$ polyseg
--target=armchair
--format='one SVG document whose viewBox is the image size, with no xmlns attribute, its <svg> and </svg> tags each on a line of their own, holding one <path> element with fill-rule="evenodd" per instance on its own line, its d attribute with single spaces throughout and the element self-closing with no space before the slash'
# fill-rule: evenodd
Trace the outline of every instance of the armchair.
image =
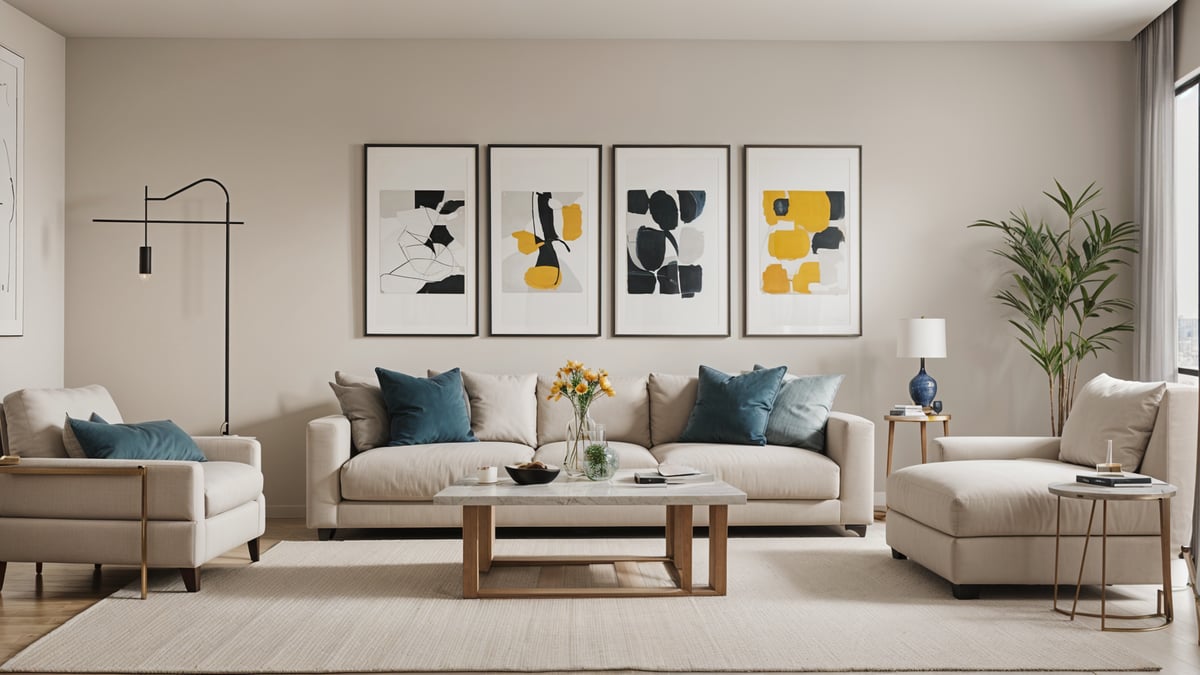
<svg viewBox="0 0 1200 675">
<path fill-rule="evenodd" d="M 74 389 L 26 389 L 5 396 L 0 412 L 0 440 L 6 454 L 20 455 L 22 468 L 146 467 L 147 503 L 147 566 L 179 569 L 189 593 L 199 590 L 201 565 L 244 542 L 253 561 L 259 558 L 259 538 L 265 530 L 265 499 L 262 494 L 261 447 L 256 439 L 230 436 L 194 438 L 209 461 L 109 460 L 69 457 L 61 435 L 66 415 L 84 419 L 96 411 L 111 422 L 122 421 L 114 403 L 105 388 L 95 385 Z M 8 562 L 48 562 L 141 565 L 141 487 L 137 476 L 0 474 L 0 589 Z"/>
</svg>

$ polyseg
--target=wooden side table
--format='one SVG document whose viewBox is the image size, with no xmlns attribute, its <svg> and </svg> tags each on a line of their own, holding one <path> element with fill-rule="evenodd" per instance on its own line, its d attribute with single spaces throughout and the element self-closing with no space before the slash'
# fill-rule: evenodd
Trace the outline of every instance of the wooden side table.
<svg viewBox="0 0 1200 675">
<path fill-rule="evenodd" d="M 900 422 L 920 423 L 921 452 L 921 464 L 927 463 L 927 425 L 932 422 L 941 422 L 943 426 L 943 436 L 950 436 L 949 424 L 951 419 L 951 414 L 945 413 L 917 417 L 885 415 L 885 419 L 888 423 L 888 441 L 886 475 L 891 475 L 895 428 L 895 423 Z"/>
</svg>

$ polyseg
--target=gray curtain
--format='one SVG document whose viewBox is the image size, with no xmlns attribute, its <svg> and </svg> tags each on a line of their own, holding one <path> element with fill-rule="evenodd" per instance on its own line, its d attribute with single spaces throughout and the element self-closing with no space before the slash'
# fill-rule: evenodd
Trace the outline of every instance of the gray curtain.
<svg viewBox="0 0 1200 675">
<path fill-rule="evenodd" d="M 1137 52 L 1136 103 L 1137 136 L 1135 150 L 1135 221 L 1141 225 L 1140 253 L 1136 262 L 1136 338 L 1134 371 L 1136 379 L 1147 381 L 1175 381 L 1177 339 L 1174 206 L 1174 180 L 1173 159 L 1174 133 L 1174 8 L 1170 7 L 1134 39 Z"/>
</svg>

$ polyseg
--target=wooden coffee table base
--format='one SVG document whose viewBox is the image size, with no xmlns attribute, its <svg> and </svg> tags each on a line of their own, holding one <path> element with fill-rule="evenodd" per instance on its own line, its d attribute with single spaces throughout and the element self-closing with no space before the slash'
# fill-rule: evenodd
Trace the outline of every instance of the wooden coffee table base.
<svg viewBox="0 0 1200 675">
<path fill-rule="evenodd" d="M 722 596 L 726 594 L 728 526 L 728 506 L 723 504 L 707 505 L 709 518 L 709 584 L 704 586 L 695 585 L 693 578 L 693 507 L 689 505 L 666 505 L 666 548 L 664 556 L 542 557 L 494 557 L 493 552 L 495 537 L 494 505 L 463 505 L 463 598 L 531 598 L 548 597 L 571 598 L 609 597 L 708 596 Z M 621 585 L 614 587 L 511 587 L 480 588 L 480 574 L 501 566 L 550 566 L 612 564 L 616 568 L 618 583 L 631 581 L 637 563 L 663 563 L 675 583 L 674 587 L 641 587 L 634 585 Z"/>
</svg>

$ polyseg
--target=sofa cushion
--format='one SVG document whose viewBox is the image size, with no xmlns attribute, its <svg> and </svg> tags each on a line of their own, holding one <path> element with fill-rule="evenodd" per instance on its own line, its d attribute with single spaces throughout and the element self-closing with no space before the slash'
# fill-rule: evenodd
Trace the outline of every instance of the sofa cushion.
<svg viewBox="0 0 1200 675">
<path fill-rule="evenodd" d="M 838 499 L 840 492 L 840 467 L 827 456 L 808 450 L 793 447 L 769 445 L 759 446 L 681 443 L 658 445 L 650 451 L 661 464 L 684 465 L 709 473 L 744 491 L 750 500 L 761 499 L 767 500 L 786 499 L 813 500 Z"/>
<path fill-rule="evenodd" d="M 205 517 L 212 517 L 255 500 L 262 494 L 263 484 L 263 476 L 261 472 L 249 465 L 238 462 L 212 461 L 202 464 L 204 483 Z"/>
<path fill-rule="evenodd" d="M 343 499 L 363 501 L 428 501 L 439 491 L 461 478 L 475 475 L 479 466 L 501 466 L 532 460 L 533 449 L 525 445 L 500 442 L 475 442 L 471 443 L 446 443 L 376 448 L 358 454 L 342 465 L 340 479 Z"/>
<path fill-rule="evenodd" d="M 679 442 L 699 442 L 765 445 L 767 423 L 787 366 L 757 370 L 737 375 L 731 375 L 702 364 L 699 368 L 699 384 L 696 403 L 690 414 L 687 425 L 679 438 Z"/>
<path fill-rule="evenodd" d="M 618 469 L 654 469 L 658 468 L 658 462 L 646 447 L 630 443 L 609 440 L 608 444 L 618 457 Z M 541 446 L 534 455 L 534 459 L 557 466 L 562 466 L 567 450 L 567 441 L 557 441 Z"/>
<path fill-rule="evenodd" d="M 515 375 L 495 375 L 462 371 L 463 382 L 470 401 L 470 418 L 472 433 L 481 441 L 511 442 L 532 446 L 537 445 L 537 374 Z"/>
<path fill-rule="evenodd" d="M 650 430 L 652 447 L 678 441 L 686 426 L 697 398 L 698 380 L 697 376 L 686 376 L 656 373 L 650 373 L 647 386 L 650 405 Z"/>
<path fill-rule="evenodd" d="M 1078 392 L 1063 429 L 1059 457 L 1061 461 L 1092 467 L 1105 461 L 1107 441 L 1113 440 L 1113 461 L 1121 464 L 1124 471 L 1136 471 L 1140 465 L 1156 421 L 1159 406 L 1166 389 L 1165 383 L 1159 382 L 1148 383 L 1120 380 L 1101 373 L 1085 384 Z"/>
<path fill-rule="evenodd" d="M 1015 536 L 1054 536 L 1056 524 L 1056 497 L 1048 491 L 1049 484 L 1075 481 L 1082 468 L 1073 464 L 1041 459 L 1018 459 L 1014 460 L 967 460 L 910 466 L 893 472 L 887 482 L 888 508 L 953 537 Z M 1156 502 L 1114 502 L 1109 505 L 1109 534 L 1125 535 L 1158 534 L 1158 514 Z M 1091 503 L 1084 500 L 1063 498 L 1063 533 L 1075 535 L 1085 532 Z M 1100 514 L 1098 508 L 1093 533 L 1100 533 Z"/>
<path fill-rule="evenodd" d="M 328 383 L 338 399 L 342 412 L 350 421 L 352 442 L 356 450 L 361 451 L 388 444 L 390 424 L 385 402 L 377 379 L 371 379 L 350 375 L 337 371 L 335 375 L 335 382 Z"/>
<path fill-rule="evenodd" d="M 107 390 L 98 384 L 75 388 L 43 389 L 24 389 L 8 394 L 3 401 L 8 432 L 7 453 L 27 457 L 68 457 L 63 440 L 63 430 L 66 415 L 80 419 L 86 419 L 95 412 L 113 423 L 123 422 L 120 413 Z"/>
<path fill-rule="evenodd" d="M 595 422 L 605 425 L 606 439 L 647 447 L 651 445 L 650 426 L 650 408 L 646 377 L 616 376 L 610 375 L 609 380 L 616 396 L 599 398 L 588 410 Z M 538 429 L 537 445 L 544 446 L 551 443 L 565 440 L 567 425 L 572 421 L 573 411 L 569 402 L 548 400 L 554 378 L 540 376 L 537 383 Z"/>
<path fill-rule="evenodd" d="M 389 445 L 396 446 L 477 441 L 471 430 L 468 410 L 463 398 L 463 385 L 460 371 L 456 368 L 433 377 L 421 378 L 382 368 L 375 368 L 389 415 Z"/>
<path fill-rule="evenodd" d="M 825 429 L 828 416 L 844 375 L 815 375 L 797 376 L 789 373 L 784 376 L 769 417 L 765 434 L 767 443 L 778 445 L 790 445 L 820 452 L 825 450 Z M 755 370 L 763 369 L 758 365 L 754 365 Z"/>
</svg>

